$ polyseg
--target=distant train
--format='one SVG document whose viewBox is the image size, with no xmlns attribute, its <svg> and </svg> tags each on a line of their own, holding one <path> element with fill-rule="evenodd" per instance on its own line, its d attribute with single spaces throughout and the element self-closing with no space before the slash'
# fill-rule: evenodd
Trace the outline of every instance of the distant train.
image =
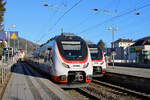
<svg viewBox="0 0 150 100">
<path fill-rule="evenodd" d="M 99 77 L 104 75 L 105 74 L 106 66 L 107 66 L 105 60 L 103 52 L 101 48 L 95 44 L 88 44 L 88 48 L 89 46 L 91 56 L 93 69 L 93 77 Z"/>
<path fill-rule="evenodd" d="M 90 52 L 88 46 L 84 40 L 80 37 L 73 34 L 64 34 L 64 33 L 60 35 L 55 37 L 48 42 L 44 44 L 39 48 L 32 53 L 33 57 L 32 58 L 30 54 L 30 60 L 37 62 L 40 64 L 45 65 L 38 68 L 48 73 L 50 73 L 51 78 L 56 82 L 59 83 L 65 83 L 69 84 L 76 83 L 87 83 L 91 82 L 92 79 L 93 69 L 92 65 Z"/>
</svg>

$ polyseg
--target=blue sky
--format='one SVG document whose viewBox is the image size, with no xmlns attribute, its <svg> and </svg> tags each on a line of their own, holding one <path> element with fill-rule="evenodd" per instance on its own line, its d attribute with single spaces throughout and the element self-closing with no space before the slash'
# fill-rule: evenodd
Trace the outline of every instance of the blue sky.
<svg viewBox="0 0 150 100">
<path fill-rule="evenodd" d="M 7 8 L 7 10 L 5 14 L 4 19 L 5 30 L 9 30 L 7 29 L 12 25 L 10 24 L 15 24 L 17 28 L 9 28 L 13 31 L 17 31 L 19 32 L 19 36 L 28 40 L 35 42 L 35 41 L 39 41 L 38 44 L 44 43 L 46 41 L 52 37 L 61 33 L 61 28 L 63 28 L 64 32 L 68 32 L 77 34 L 85 39 L 90 40 L 96 43 L 101 39 L 105 42 L 108 47 L 109 47 L 112 40 L 112 31 L 107 29 L 109 26 L 116 27 L 120 28 L 119 29 L 118 31 L 115 31 L 115 40 L 119 38 L 130 39 L 135 40 L 146 36 L 150 36 L 150 29 L 149 31 L 150 25 L 150 5 L 146 4 L 150 4 L 150 0 L 83 0 L 76 6 L 71 10 L 64 16 L 62 18 L 55 26 L 55 24 L 60 17 L 64 14 L 64 12 L 71 8 L 73 5 L 80 1 L 81 0 L 7 0 L 6 10 Z M 54 7 L 46 7 L 41 5 L 45 4 L 54 5 Z M 91 9 L 96 8 L 100 10 L 97 12 Z M 141 15 L 136 15 L 137 12 L 141 13 L 139 14 Z M 122 16 L 114 18 L 116 17 L 114 16 L 118 16 L 120 15 Z M 135 10 L 139 8 L 141 9 L 137 10 Z M 112 18 L 114 19 L 110 20 L 108 20 Z M 143 6 L 148 5 L 145 7 Z M 128 13 L 125 15 L 123 14 Z"/>
</svg>

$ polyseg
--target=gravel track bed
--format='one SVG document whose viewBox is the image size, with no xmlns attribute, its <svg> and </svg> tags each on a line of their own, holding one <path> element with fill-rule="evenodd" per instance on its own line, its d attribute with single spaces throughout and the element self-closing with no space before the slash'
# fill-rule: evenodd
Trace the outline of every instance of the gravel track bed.
<svg viewBox="0 0 150 100">
<path fill-rule="evenodd" d="M 100 99 L 98 95 L 93 92 L 90 91 L 86 88 L 74 88 L 72 89 L 64 89 L 64 90 L 74 97 L 79 100 L 99 100 Z"/>
<path fill-rule="evenodd" d="M 72 96 L 79 100 L 90 100 L 88 98 L 80 93 L 73 89 L 66 89 L 64 90 L 68 93 L 72 95 L 70 96 Z"/>
<path fill-rule="evenodd" d="M 149 82 L 150 84 L 150 79 L 146 78 L 133 76 L 120 74 L 116 73 L 111 73 L 109 72 L 108 74 L 107 72 L 103 78 L 101 78 L 101 81 L 105 82 L 119 86 L 127 88 L 133 90 L 138 91 L 142 93 L 145 93 L 150 95 L 150 86 Z M 96 79 L 98 79 L 97 77 Z"/>
<path fill-rule="evenodd" d="M 92 82 L 89 87 L 86 88 L 90 88 L 90 89 L 98 92 L 99 94 L 100 92 L 101 98 L 103 100 L 144 100 L 141 98 L 137 97 L 134 95 L 132 95 L 126 92 L 123 92 L 121 89 L 121 91 L 115 88 L 113 88 L 102 85 L 95 83 Z"/>
<path fill-rule="evenodd" d="M 84 88 L 77 88 L 83 90 L 88 94 L 92 95 L 101 100 L 149 100 L 150 98 L 149 99 L 150 96 L 148 95 L 149 97 L 145 97 L 148 96 L 143 93 L 138 92 L 130 90 L 129 88 L 129 90 L 126 88 L 118 86 L 120 85 L 115 85 L 111 84 L 114 82 L 110 82 L 110 84 L 107 80 L 107 82 L 103 82 L 104 79 L 105 81 L 105 77 L 103 78 L 99 78 L 101 79 L 97 78 L 100 80 L 93 80 L 88 87 Z M 81 93 L 79 92 L 81 91 L 75 91 L 78 89 L 72 89 L 70 93 L 70 91 L 67 93 L 69 93 L 74 97 L 75 97 L 80 100 L 85 100 L 83 99 L 88 100 L 86 99 L 91 100 L 93 99 L 88 97 L 88 96 Z M 98 84 L 98 82 L 93 82 L 96 81 L 100 81 L 102 80 L 102 82 L 101 82 L 102 84 Z M 121 80 L 120 79 L 116 79 L 118 80 L 116 81 L 120 82 Z M 107 83 L 106 85 L 102 85 L 105 83 Z M 113 77 L 112 79 L 114 79 Z M 127 83 L 126 81 L 125 83 Z M 118 81 L 119 80 L 120 80 L 120 81 Z"/>
<path fill-rule="evenodd" d="M 100 100 L 143 100 L 143 99 L 135 97 L 123 92 L 121 92 L 117 90 L 103 86 L 102 86 L 98 84 L 92 83 L 87 87 L 83 88 L 71 89 L 64 89 L 65 91 L 74 97 L 79 100 L 97 100 L 95 99 Z M 93 96 L 86 95 L 89 94 Z M 80 91 L 84 91 L 84 93 L 82 92 Z M 94 97 L 96 98 L 93 98 Z"/>
</svg>

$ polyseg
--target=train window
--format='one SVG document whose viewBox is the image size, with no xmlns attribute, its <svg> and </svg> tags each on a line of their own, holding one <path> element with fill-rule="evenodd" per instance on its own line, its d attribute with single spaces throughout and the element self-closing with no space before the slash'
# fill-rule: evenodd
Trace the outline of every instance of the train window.
<svg viewBox="0 0 150 100">
<path fill-rule="evenodd" d="M 69 58 L 73 57 L 71 58 L 76 57 L 82 56 L 81 55 L 81 51 L 80 53 L 81 47 L 80 42 L 78 41 L 64 41 L 60 42 L 62 43 L 63 50 L 65 51 L 64 55 L 67 57 L 71 57 Z"/>
<path fill-rule="evenodd" d="M 62 45 L 64 50 L 80 50 L 81 49 L 81 45 L 70 45 L 66 44 L 68 45 Z"/>
<path fill-rule="evenodd" d="M 87 47 L 85 41 L 80 38 L 81 37 L 75 36 L 61 36 L 59 37 L 58 37 L 56 41 L 57 41 L 58 48 L 60 52 L 60 53 L 65 59 L 70 60 L 82 60 L 86 59 L 87 55 Z"/>
<path fill-rule="evenodd" d="M 93 47 L 89 48 L 90 50 L 92 60 L 100 60 L 102 57 L 102 50 L 99 48 L 94 47 L 92 48 Z"/>
<path fill-rule="evenodd" d="M 78 44 L 79 46 L 80 42 L 78 41 L 61 41 L 62 44 L 73 44 L 71 45 L 76 44 L 77 45 Z"/>
<path fill-rule="evenodd" d="M 61 46 L 59 43 L 59 49 L 63 57 L 68 60 L 80 60 L 85 59 L 87 55 L 85 54 L 87 54 L 87 50 L 86 45 L 85 43 L 81 43 L 81 41 L 61 41 Z"/>
<path fill-rule="evenodd" d="M 93 53 L 98 53 L 98 48 L 90 48 L 90 52 Z"/>
</svg>

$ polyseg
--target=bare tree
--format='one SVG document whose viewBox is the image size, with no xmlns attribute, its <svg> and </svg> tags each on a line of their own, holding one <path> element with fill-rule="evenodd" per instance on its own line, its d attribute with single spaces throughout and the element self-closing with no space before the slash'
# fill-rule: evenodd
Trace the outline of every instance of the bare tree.
<svg viewBox="0 0 150 100">
<path fill-rule="evenodd" d="M 98 44 L 97 45 L 101 47 L 102 50 L 106 50 L 106 44 L 102 41 L 104 40 L 99 40 Z"/>
<path fill-rule="evenodd" d="M 0 0 L 0 31 L 2 31 L 4 26 L 2 23 L 4 19 L 4 14 L 6 10 L 5 5 L 6 5 L 6 1 Z"/>
</svg>

